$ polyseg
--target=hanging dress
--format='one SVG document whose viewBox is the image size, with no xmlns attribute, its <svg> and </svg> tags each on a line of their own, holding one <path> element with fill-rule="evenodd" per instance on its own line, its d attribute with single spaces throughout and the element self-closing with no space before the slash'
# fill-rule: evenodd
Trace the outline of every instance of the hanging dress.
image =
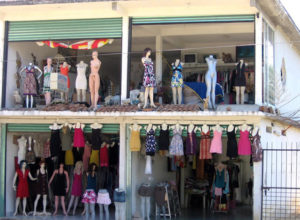
<svg viewBox="0 0 300 220">
<path fill-rule="evenodd" d="M 52 65 L 50 69 L 50 71 L 47 66 L 44 66 L 44 73 L 43 88 L 43 93 L 49 92 L 51 91 L 50 88 L 50 76 L 53 70 Z"/>
<path fill-rule="evenodd" d="M 171 87 L 182 87 L 183 85 L 182 69 L 183 69 L 181 62 L 177 65 L 179 66 L 175 66 L 175 64 L 172 65 L 172 69 L 173 73 L 171 81 Z"/>
<path fill-rule="evenodd" d="M 211 139 L 210 136 L 210 131 L 207 131 L 207 133 L 201 132 L 200 149 L 199 159 L 201 160 L 208 159 L 212 159 L 212 156 L 210 152 Z"/>
<path fill-rule="evenodd" d="M 29 170 L 25 170 L 24 175 L 23 172 L 19 169 L 17 169 L 18 182 L 17 186 L 16 197 L 21 198 L 25 198 L 29 197 L 29 195 L 28 180 L 27 179 L 29 174 Z"/>
<path fill-rule="evenodd" d="M 215 153 L 222 154 L 222 132 L 220 132 L 216 130 L 215 129 L 213 138 L 211 142 L 210 153 Z"/>
<path fill-rule="evenodd" d="M 60 73 L 65 76 L 67 77 L 67 87 L 69 90 L 70 86 L 70 82 L 69 73 L 68 75 L 69 71 L 69 66 L 68 65 L 65 67 L 64 68 L 62 64 L 60 67 Z"/>
<path fill-rule="evenodd" d="M 168 151 L 169 149 L 170 142 L 169 137 L 169 131 L 168 129 L 166 130 L 161 129 L 160 132 L 160 133 L 158 141 L 158 147 L 160 151 L 164 151 L 164 150 Z"/>
<path fill-rule="evenodd" d="M 73 146 L 76 147 L 83 148 L 85 145 L 85 140 L 83 130 L 80 128 L 76 128 L 74 129 L 74 133 Z"/>
<path fill-rule="evenodd" d="M 60 155 L 61 151 L 61 144 L 60 133 L 59 129 L 52 129 L 51 132 L 50 145 L 50 149 L 51 157 L 58 156 Z"/>
<path fill-rule="evenodd" d="M 29 145 L 29 141 L 27 141 L 27 149 L 25 158 L 26 158 L 27 163 L 35 163 L 36 157 L 35 158 L 34 147 L 34 141 L 32 138 L 31 145 L 30 147 Z"/>
<path fill-rule="evenodd" d="M 23 86 L 23 95 L 31 95 L 36 96 L 37 94 L 37 85 L 35 75 L 35 70 L 34 66 L 31 66 L 31 67 L 29 70 L 26 66 L 26 75 Z"/>
<path fill-rule="evenodd" d="M 78 89 L 86 90 L 87 88 L 87 84 L 86 69 L 88 65 L 84 63 L 83 65 L 79 64 L 77 64 L 77 76 L 75 82 L 75 88 Z"/>
<path fill-rule="evenodd" d="M 182 132 L 181 129 L 177 130 L 176 127 L 173 131 L 173 136 L 170 145 L 169 150 L 169 154 L 173 156 L 183 156 L 184 154 L 183 148 L 183 144 L 182 135 L 181 137 Z"/>
<path fill-rule="evenodd" d="M 153 156 L 155 155 L 156 147 L 157 144 L 155 138 L 155 133 L 152 127 L 147 133 L 146 140 L 146 146 L 145 144 L 146 150 L 146 155 Z"/>
<path fill-rule="evenodd" d="M 262 148 L 261 143 L 260 136 L 257 131 L 257 134 L 253 137 L 252 142 L 252 158 L 253 162 L 258 162 L 262 160 Z"/>
<path fill-rule="evenodd" d="M 194 132 L 194 131 L 190 132 L 189 132 L 187 137 L 186 140 L 186 149 L 185 154 L 188 155 L 195 155 L 196 153 L 196 147 L 197 143 L 196 136 Z"/>
<path fill-rule="evenodd" d="M 108 167 L 109 165 L 108 150 L 107 145 L 106 145 L 102 147 L 101 146 L 100 153 L 100 167 Z"/>
<path fill-rule="evenodd" d="M 238 144 L 238 155 L 251 155 L 252 151 L 251 150 L 251 144 L 249 138 L 249 131 L 247 130 L 243 131 L 240 131 L 240 138 Z"/>
<path fill-rule="evenodd" d="M 82 174 L 77 174 L 75 171 L 74 176 L 72 187 L 71 195 L 75 196 L 79 196 L 78 197 L 82 195 Z"/>
<path fill-rule="evenodd" d="M 101 132 L 100 134 L 101 129 L 92 129 L 92 138 L 91 136 L 92 149 L 90 159 L 90 163 L 95 163 L 98 167 L 99 165 L 99 152 L 101 145 Z"/>
<path fill-rule="evenodd" d="M 145 59 L 147 60 L 144 61 L 144 67 L 145 67 L 144 71 L 143 86 L 146 87 L 155 87 L 156 85 L 156 80 L 154 70 L 153 63 L 150 58 L 150 60 Z"/>
<path fill-rule="evenodd" d="M 236 137 L 235 130 L 231 131 L 227 131 L 227 157 L 232 158 L 236 158 L 238 155 L 238 151 Z"/>
<path fill-rule="evenodd" d="M 64 126 L 63 128 L 62 126 L 60 137 L 61 137 L 61 141 L 62 151 L 65 151 L 65 165 L 74 165 L 74 157 L 72 149 L 72 141 L 71 130 L 68 126 Z"/>
<path fill-rule="evenodd" d="M 83 158 L 83 165 L 84 171 L 88 172 L 86 171 L 88 171 L 88 167 L 90 159 L 91 153 L 91 146 L 88 144 L 86 144 L 84 149 Z"/>
<path fill-rule="evenodd" d="M 139 130 L 133 130 L 131 131 L 130 142 L 130 150 L 134 152 L 140 151 L 141 147 L 140 132 Z"/>
</svg>

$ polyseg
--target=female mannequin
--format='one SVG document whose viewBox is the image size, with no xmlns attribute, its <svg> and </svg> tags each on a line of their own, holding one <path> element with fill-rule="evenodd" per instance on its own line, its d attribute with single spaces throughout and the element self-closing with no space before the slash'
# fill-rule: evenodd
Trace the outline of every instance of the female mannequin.
<svg viewBox="0 0 300 220">
<path fill-rule="evenodd" d="M 175 156 L 183 156 L 184 154 L 183 148 L 182 131 L 183 127 L 181 126 L 177 123 L 176 125 L 172 126 L 173 132 L 173 136 L 170 144 L 169 151 L 170 155 Z"/>
<path fill-rule="evenodd" d="M 225 165 L 221 164 L 223 163 L 218 163 L 215 168 L 215 174 L 213 182 L 215 187 L 214 193 L 215 195 L 216 196 L 214 209 L 217 210 L 219 205 L 221 201 L 221 197 L 223 193 L 223 189 L 226 185 L 226 180 Z"/>
<path fill-rule="evenodd" d="M 35 159 L 34 146 L 35 140 L 33 140 L 33 139 L 30 135 L 28 138 L 27 150 L 26 155 L 25 157 L 27 162 L 31 164 L 35 163 Z"/>
<path fill-rule="evenodd" d="M 195 127 L 193 123 L 191 123 L 188 127 L 188 133 L 192 133 L 193 132 Z"/>
<path fill-rule="evenodd" d="M 53 192 L 53 193 L 55 197 L 55 212 L 53 213 L 54 217 L 56 215 L 58 210 L 59 199 L 59 197 L 61 201 L 61 205 L 63 209 L 63 213 L 67 216 L 67 213 L 65 207 L 65 197 L 69 190 L 69 177 L 67 171 L 64 170 L 64 164 L 62 163 L 59 164 L 59 169 L 56 169 L 53 173 L 51 178 L 49 182 L 49 188 L 55 176 L 56 179 L 54 183 Z"/>
<path fill-rule="evenodd" d="M 234 130 L 234 126 L 232 124 L 231 122 L 227 129 L 228 132 L 232 132 Z"/>
<path fill-rule="evenodd" d="M 244 104 L 244 95 L 246 84 L 246 80 L 247 78 L 245 72 L 245 68 L 248 64 L 243 62 L 245 61 L 242 58 L 237 65 L 237 67 L 234 85 L 236 90 L 236 104 Z"/>
<path fill-rule="evenodd" d="M 69 203 L 67 213 L 69 213 L 75 198 L 75 201 L 72 214 L 75 215 L 75 213 L 78 203 L 80 196 L 81 198 L 82 192 L 82 180 L 83 168 L 83 164 L 81 161 L 77 161 L 75 165 L 73 181 L 71 194 L 71 198 Z"/>
<path fill-rule="evenodd" d="M 65 165 L 68 166 L 73 166 L 74 164 L 74 157 L 72 149 L 72 138 L 71 131 L 72 125 L 67 123 L 64 123 L 63 127 L 61 128 L 61 132 L 60 134 L 62 150 L 63 151 L 65 152 L 65 159 L 64 157 Z"/>
<path fill-rule="evenodd" d="M 34 203 L 34 211 L 33 215 L 36 215 L 36 210 L 38 202 L 42 194 L 43 198 L 43 212 L 44 216 L 50 214 L 46 212 L 47 201 L 48 187 L 48 176 L 47 172 L 45 168 L 45 161 L 41 161 L 40 164 L 40 168 L 41 169 L 37 170 L 37 180 L 38 178 L 37 187 L 37 196 Z"/>
<path fill-rule="evenodd" d="M 103 127 L 102 124 L 96 123 L 95 123 L 91 125 L 92 131 L 91 142 L 92 146 L 91 147 L 92 149 L 89 163 L 95 163 L 98 167 L 99 165 L 99 153 L 102 141 L 101 138 L 101 128 Z"/>
<path fill-rule="evenodd" d="M 86 102 L 86 94 L 87 84 L 86 73 L 86 69 L 88 65 L 82 61 L 76 65 L 77 69 L 77 75 L 75 85 L 76 90 L 77 94 L 77 102 Z"/>
<path fill-rule="evenodd" d="M 91 106 L 95 111 L 97 108 L 98 99 L 99 95 L 100 81 L 99 71 L 101 66 L 101 62 L 98 58 L 98 53 L 97 51 L 93 51 L 92 55 L 92 59 L 94 59 L 90 62 L 91 72 L 91 73 L 89 77 L 89 84 L 91 96 Z"/>
<path fill-rule="evenodd" d="M 152 50 L 149 48 L 145 48 L 144 51 L 144 55 L 141 60 L 145 68 L 144 72 L 143 85 L 145 88 L 145 92 L 144 107 L 142 108 L 146 108 L 147 107 L 148 99 L 148 94 L 150 98 L 150 106 L 154 108 L 156 108 L 156 107 L 153 100 L 154 94 L 154 87 L 156 86 L 156 82 L 154 70 L 153 63 L 150 57 Z"/>
<path fill-rule="evenodd" d="M 20 136 L 22 137 L 17 140 L 18 144 L 18 149 L 19 147 L 18 154 L 18 163 L 19 163 L 23 160 L 25 160 L 27 144 L 27 140 L 24 136 Z"/>
<path fill-rule="evenodd" d="M 49 105 L 51 103 L 51 99 L 50 82 L 50 76 L 53 70 L 52 64 L 52 60 L 51 58 L 47 58 L 47 64 L 48 65 L 44 66 L 44 78 L 43 87 L 43 91 L 45 98 L 46 105 Z"/>
<path fill-rule="evenodd" d="M 23 93 L 26 97 L 26 108 L 29 108 L 29 96 L 30 98 L 30 108 L 33 108 L 33 96 L 36 96 L 37 94 L 37 88 L 35 74 L 35 70 L 36 70 L 41 73 L 40 74 L 37 78 L 38 79 L 41 77 L 42 73 L 42 72 L 38 67 L 31 63 L 29 63 L 29 65 L 22 68 L 20 72 L 21 73 L 24 71 L 26 71 L 26 76 L 24 81 L 24 85 Z"/>
<path fill-rule="evenodd" d="M 113 198 L 115 206 L 115 220 L 121 220 L 125 219 L 125 207 L 126 209 L 125 202 L 126 197 L 125 193 L 125 190 L 118 188 L 117 187 L 114 191 Z"/>
<path fill-rule="evenodd" d="M 205 59 L 207 63 L 208 67 L 208 70 L 205 76 L 205 80 L 207 89 L 206 93 L 206 97 L 210 97 L 209 100 L 209 107 L 215 109 L 215 91 L 217 79 L 217 75 L 216 68 L 217 61 L 218 60 L 214 59 L 213 55 L 211 55 Z"/>
<path fill-rule="evenodd" d="M 101 189 L 98 191 L 98 195 L 97 202 L 99 205 L 100 220 L 103 220 L 103 210 L 104 208 L 105 216 L 105 220 L 109 220 L 109 210 L 108 208 L 111 203 L 111 200 L 108 192 L 107 189 Z"/>
<path fill-rule="evenodd" d="M 68 75 L 71 66 L 66 62 L 63 62 L 62 66 L 61 64 L 60 67 L 60 72 L 61 74 L 66 76 L 67 78 L 67 90 L 66 92 L 62 92 L 61 95 L 61 97 L 63 97 L 65 102 L 68 102 L 68 97 L 70 86 L 70 82 L 69 73 Z"/>
<path fill-rule="evenodd" d="M 158 142 L 158 146 L 160 155 L 163 156 L 168 154 L 170 142 L 168 126 L 166 123 L 163 123 L 161 126 L 160 135 L 159 133 Z"/>
<path fill-rule="evenodd" d="M 85 126 L 86 125 L 79 123 L 81 122 L 78 122 L 72 126 L 74 129 L 73 146 L 74 147 L 76 148 L 78 154 L 75 154 L 75 162 L 80 160 L 81 161 L 82 161 L 82 157 L 84 152 L 85 143 L 85 139 L 83 130 Z"/>
<path fill-rule="evenodd" d="M 173 96 L 173 102 L 175 105 L 178 104 L 182 104 L 182 91 L 183 83 L 182 70 L 184 63 L 181 62 L 180 59 L 176 59 L 175 63 L 176 64 L 172 63 L 172 69 L 173 73 L 171 83 L 172 90 Z M 178 95 L 178 103 L 177 100 L 177 93 Z"/>
<path fill-rule="evenodd" d="M 150 202 L 152 194 L 153 194 L 153 190 L 151 186 L 150 182 L 148 183 L 143 183 L 140 187 L 139 186 L 138 193 L 141 197 L 141 205 L 142 219 L 144 220 L 146 218 L 148 220 L 150 220 L 150 216 L 151 204 Z"/>
<path fill-rule="evenodd" d="M 227 154 L 226 152 L 227 157 L 232 158 L 236 158 L 238 155 L 238 151 L 236 137 L 236 130 L 234 126 L 233 126 L 231 122 L 227 129 Z"/>
<path fill-rule="evenodd" d="M 19 165 L 20 168 L 16 170 L 16 172 L 13 181 L 13 188 L 16 192 L 16 201 L 15 206 L 16 204 L 14 215 L 15 216 L 17 215 L 18 207 L 21 199 L 23 199 L 23 215 L 27 216 L 26 212 L 27 198 L 28 196 L 29 198 L 28 182 L 27 178 L 29 177 L 33 182 L 34 180 L 35 182 L 36 178 L 33 178 L 29 170 L 27 169 L 26 168 L 27 164 L 25 160 L 22 160 Z M 18 177 L 18 183 L 16 186 L 16 181 Z"/>
<path fill-rule="evenodd" d="M 210 131 L 209 126 L 206 125 L 208 124 L 204 124 L 201 129 L 201 133 L 200 148 L 199 159 L 201 160 L 208 159 L 212 159 L 212 156 L 210 152 L 211 140 L 210 135 Z"/>
</svg>

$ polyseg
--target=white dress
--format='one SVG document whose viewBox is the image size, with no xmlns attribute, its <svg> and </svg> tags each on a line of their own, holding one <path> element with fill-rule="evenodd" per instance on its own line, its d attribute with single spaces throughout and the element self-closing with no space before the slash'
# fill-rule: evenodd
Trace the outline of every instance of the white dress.
<svg viewBox="0 0 300 220">
<path fill-rule="evenodd" d="M 25 160 L 26 153 L 26 149 L 27 139 L 23 138 L 20 138 L 17 140 L 19 149 L 18 152 L 18 163 L 20 163 L 20 161 Z"/>
<path fill-rule="evenodd" d="M 147 154 L 146 159 L 145 174 L 152 174 L 152 167 L 151 160 L 151 156 L 148 156 Z"/>
<path fill-rule="evenodd" d="M 77 89 L 81 89 L 86 90 L 87 88 L 87 82 L 86 73 L 86 69 L 88 65 L 84 63 L 85 64 L 77 64 L 77 75 L 75 84 L 75 88 Z"/>
</svg>

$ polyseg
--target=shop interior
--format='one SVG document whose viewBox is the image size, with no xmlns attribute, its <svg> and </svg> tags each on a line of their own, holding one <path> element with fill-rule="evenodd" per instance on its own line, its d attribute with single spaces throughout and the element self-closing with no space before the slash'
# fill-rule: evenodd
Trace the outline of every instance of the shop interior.
<svg viewBox="0 0 300 220">
<path fill-rule="evenodd" d="M 224 217 L 233 214 L 244 219 L 252 219 L 252 191 L 254 178 L 250 142 L 250 137 L 254 137 L 260 133 L 254 126 L 232 121 L 220 124 L 214 122 L 200 123 L 178 124 L 171 124 L 167 121 L 162 124 L 154 124 L 157 122 L 152 120 L 152 124 L 131 124 L 131 136 L 130 140 L 132 175 L 131 181 L 132 189 L 132 216 L 137 217 L 153 218 L 157 216 L 184 219 L 210 219 L 216 214 Z M 151 154 L 151 147 L 147 148 L 152 131 L 155 153 Z M 140 133 L 140 143 L 135 135 Z M 216 146 L 220 146 L 218 150 L 211 150 Z M 248 148 L 247 152 L 243 152 L 243 147 Z M 164 193 L 160 196 L 161 186 Z M 215 191 L 221 186 L 220 192 Z M 180 130 L 181 134 L 175 133 Z M 219 142 L 217 141 L 219 132 Z M 182 151 L 178 152 L 181 147 Z"/>
<path fill-rule="evenodd" d="M 91 212 L 82 212 L 86 210 L 85 203 L 83 203 L 84 196 L 89 187 L 89 177 L 92 172 L 92 164 L 96 165 L 95 176 L 95 192 L 99 197 L 98 190 L 106 191 L 106 194 L 111 202 L 103 207 L 104 211 L 99 211 L 98 205 L 93 207 L 97 216 L 99 212 L 106 212 L 106 207 L 110 214 L 114 209 L 114 205 L 112 205 L 114 191 L 119 188 L 119 133 L 113 128 L 116 126 L 110 126 L 98 124 L 84 124 L 80 123 L 70 124 L 65 123 L 61 125 L 55 123 L 51 125 L 40 124 L 34 127 L 27 127 L 26 132 L 17 132 L 19 128 L 13 125 L 8 128 L 15 131 L 7 132 L 7 147 L 6 178 L 6 212 L 8 216 L 12 215 L 16 212 L 17 215 L 25 215 L 23 212 L 24 203 L 22 197 L 18 208 L 16 210 L 16 202 L 20 192 L 22 182 L 19 175 L 14 181 L 14 177 L 18 171 L 23 160 L 26 161 L 27 169 L 35 180 L 27 179 L 29 192 L 25 210 L 26 215 L 52 215 L 55 211 L 55 204 L 57 189 L 68 190 L 64 195 L 65 209 L 69 215 L 93 214 L 90 206 Z M 63 180 L 64 183 L 59 183 L 58 177 L 54 174 L 62 162 L 64 165 L 63 169 L 67 174 Z M 46 177 L 45 183 L 40 178 L 43 162 L 45 163 Z M 57 215 L 65 214 L 60 202 L 59 203 Z M 46 190 L 46 199 L 44 199 L 44 194 L 41 189 Z M 36 200 L 38 194 L 42 194 L 39 200 Z M 48 189 L 48 183 L 50 183 L 50 187 Z M 16 185 L 16 190 L 12 187 Z M 53 175 L 52 183 L 50 182 Z"/>
<path fill-rule="evenodd" d="M 37 83 L 37 94 L 34 98 L 34 106 L 45 105 L 44 77 L 44 67 L 47 66 L 47 58 L 52 58 L 52 73 L 61 73 L 60 66 L 66 63 L 69 68 L 67 72 L 70 82 L 66 97 L 62 94 L 60 89 L 51 89 L 51 102 L 66 102 L 66 98 L 70 102 L 75 103 L 80 102 L 90 104 L 90 97 L 89 76 L 91 72 L 90 63 L 93 51 L 98 51 L 98 58 L 101 62 L 101 66 L 99 71 L 100 77 L 100 81 L 99 98 L 98 103 L 104 103 L 107 96 L 113 97 L 116 104 L 120 103 L 121 62 L 121 39 L 96 39 L 94 40 L 62 40 L 48 41 L 48 43 L 42 43 L 42 41 L 10 42 L 8 44 L 7 82 L 6 91 L 6 107 L 11 108 L 16 106 L 25 107 L 26 97 L 24 94 L 24 84 L 26 71 L 19 71 L 31 63 L 38 67 L 43 73 L 39 79 L 40 71 L 36 69 L 34 77 Z M 86 101 L 78 100 L 77 95 L 77 87 L 76 80 L 78 76 L 77 64 L 82 61 L 87 64 L 84 75 L 87 82 L 83 86 L 86 91 Z M 98 40 L 103 41 L 96 46 L 92 44 Z"/>
<path fill-rule="evenodd" d="M 205 59 L 211 55 L 217 60 L 216 68 L 217 70 L 216 103 L 229 104 L 254 104 L 255 91 L 254 86 L 255 57 L 254 46 L 255 41 L 254 26 L 253 22 L 229 22 L 225 23 L 193 23 L 133 25 L 132 32 L 130 78 L 130 88 L 144 91 L 143 84 L 143 64 L 141 63 L 142 51 L 146 48 L 151 48 L 152 52 L 151 57 L 154 62 L 154 68 L 157 74 L 161 74 L 162 82 L 154 92 L 156 100 L 158 103 L 160 96 L 163 104 L 173 104 L 171 83 L 172 75 L 172 65 L 178 58 L 183 64 L 182 76 L 184 83 L 182 94 L 182 104 L 197 104 L 204 101 L 205 95 L 205 75 L 208 69 L 208 66 Z M 235 82 L 237 65 L 241 59 L 245 64 L 245 77 L 246 79 L 245 92 L 240 92 L 239 96 L 244 95 L 242 103 L 242 97 L 236 102 L 237 95 L 235 87 Z"/>
</svg>

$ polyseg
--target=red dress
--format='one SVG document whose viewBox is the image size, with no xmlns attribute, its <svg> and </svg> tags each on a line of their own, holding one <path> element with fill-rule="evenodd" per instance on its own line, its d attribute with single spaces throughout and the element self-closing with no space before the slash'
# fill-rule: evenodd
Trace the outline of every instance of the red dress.
<svg viewBox="0 0 300 220">
<path fill-rule="evenodd" d="M 101 147 L 100 152 L 100 167 L 108 167 L 109 164 L 108 151 L 106 144 L 104 147 Z"/>
<path fill-rule="evenodd" d="M 211 139 L 210 138 L 210 131 L 209 131 L 206 133 L 202 132 L 201 136 L 200 147 L 200 151 L 199 158 L 200 160 L 205 159 L 212 159 L 212 156 L 210 152 Z"/>
<path fill-rule="evenodd" d="M 74 133 L 73 146 L 76 147 L 84 147 L 85 145 L 85 141 L 83 132 L 81 128 L 76 128 L 74 129 Z"/>
<path fill-rule="evenodd" d="M 19 169 L 16 171 L 18 175 L 18 183 L 17 188 L 16 197 L 23 198 L 29 197 L 28 182 L 27 177 L 28 179 L 29 170 L 25 170 L 25 174 L 23 176 L 23 172 Z"/>
<path fill-rule="evenodd" d="M 68 88 L 70 88 L 70 79 L 68 73 L 69 71 L 69 67 L 68 66 L 64 67 L 63 66 L 62 64 L 60 67 L 60 70 L 61 74 L 66 76 L 68 80 L 67 87 Z"/>
</svg>

